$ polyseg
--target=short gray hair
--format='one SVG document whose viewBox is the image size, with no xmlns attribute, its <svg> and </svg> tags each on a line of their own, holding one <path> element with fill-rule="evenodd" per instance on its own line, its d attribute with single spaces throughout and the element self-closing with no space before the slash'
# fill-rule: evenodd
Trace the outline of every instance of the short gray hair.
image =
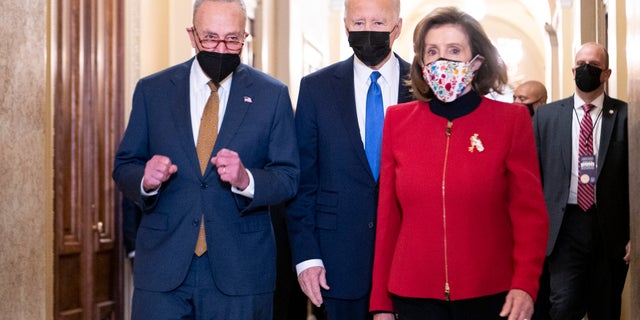
<svg viewBox="0 0 640 320">
<path fill-rule="evenodd" d="M 401 7 L 400 0 L 387 0 L 393 3 L 393 10 L 394 18 L 399 18 L 400 16 Z M 351 1 L 349 0 L 345 0 L 344 3 L 345 8 L 344 13 L 346 18 L 347 13 L 348 3 Z"/>
<path fill-rule="evenodd" d="M 195 18 L 196 13 L 200 6 L 206 1 L 216 2 L 237 3 L 241 6 L 244 15 L 246 19 L 247 13 L 245 4 L 243 0 L 195 0 L 193 8 L 193 18 Z"/>
</svg>

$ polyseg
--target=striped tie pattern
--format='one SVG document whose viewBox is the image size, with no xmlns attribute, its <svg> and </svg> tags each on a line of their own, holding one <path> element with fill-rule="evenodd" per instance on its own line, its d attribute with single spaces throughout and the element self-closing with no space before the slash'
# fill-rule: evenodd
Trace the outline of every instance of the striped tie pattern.
<svg viewBox="0 0 640 320">
<path fill-rule="evenodd" d="M 582 106 L 585 113 L 580 123 L 579 150 L 579 157 L 587 155 L 593 155 L 593 123 L 589 112 L 594 106 L 590 104 L 586 104 Z M 587 211 L 594 203 L 594 184 L 588 182 L 586 183 L 582 183 L 579 178 L 578 184 L 577 201 L 583 211 Z M 579 171 L 578 175 L 580 178 L 581 174 Z"/>
</svg>

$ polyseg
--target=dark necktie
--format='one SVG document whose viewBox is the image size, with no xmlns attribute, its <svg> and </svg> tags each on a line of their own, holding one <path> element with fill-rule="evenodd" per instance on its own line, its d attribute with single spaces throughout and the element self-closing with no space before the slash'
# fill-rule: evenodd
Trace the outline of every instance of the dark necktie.
<svg viewBox="0 0 640 320">
<path fill-rule="evenodd" d="M 593 126 L 592 119 L 589 112 L 594 106 L 590 104 L 586 104 L 581 107 L 584 109 L 585 113 L 580 123 L 579 150 L 579 160 L 582 156 L 589 155 L 593 155 Z M 594 203 L 594 184 L 588 182 L 583 184 L 579 178 L 578 184 L 577 201 L 582 210 L 587 211 Z M 580 177 L 583 175 L 579 171 L 578 176 Z"/>
<path fill-rule="evenodd" d="M 209 80 L 208 85 L 211 90 L 210 96 L 206 103 L 200 123 L 196 148 L 202 175 L 204 175 L 207 166 L 211 158 L 213 147 L 217 138 L 218 126 L 219 97 L 217 91 L 219 85 Z M 194 251 L 197 256 L 203 255 L 207 250 L 206 237 L 204 225 L 204 215 L 202 215 L 197 242 Z"/>
<path fill-rule="evenodd" d="M 381 74 L 377 71 L 373 71 L 370 76 L 371 83 L 367 92 L 366 107 L 365 143 L 365 152 L 372 172 L 375 180 L 377 181 L 379 176 L 381 155 L 382 131 L 384 116 L 383 102 L 381 89 L 377 81 Z"/>
</svg>

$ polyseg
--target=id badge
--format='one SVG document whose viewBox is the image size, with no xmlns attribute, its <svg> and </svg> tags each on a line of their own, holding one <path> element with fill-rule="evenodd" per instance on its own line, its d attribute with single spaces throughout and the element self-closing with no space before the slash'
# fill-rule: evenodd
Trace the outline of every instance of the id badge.
<svg viewBox="0 0 640 320">
<path fill-rule="evenodd" d="M 596 184 L 596 175 L 597 174 L 596 167 L 596 159 L 595 155 L 583 155 L 579 157 L 579 182 L 582 184 Z"/>
</svg>

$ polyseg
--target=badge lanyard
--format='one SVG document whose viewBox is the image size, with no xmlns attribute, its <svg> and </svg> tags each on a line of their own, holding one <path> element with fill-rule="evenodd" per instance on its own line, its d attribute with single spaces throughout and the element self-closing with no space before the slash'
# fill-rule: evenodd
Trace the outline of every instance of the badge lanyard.
<svg viewBox="0 0 640 320">
<path fill-rule="evenodd" d="M 596 164 L 596 157 L 594 151 L 593 154 L 587 155 L 579 155 L 578 164 L 578 173 L 579 177 L 578 182 L 584 184 L 595 184 L 597 171 Z M 586 140 L 592 140 L 592 143 L 594 143 L 593 134 L 600 119 L 602 114 L 602 110 L 600 110 L 593 125 L 590 133 Z M 577 123 L 581 123 L 582 119 L 579 119 L 576 109 L 574 107 L 574 111 L 577 120 L 581 120 Z M 580 142 L 580 128 L 578 134 L 578 142 Z M 578 154 L 581 147 L 578 145 Z M 583 120 L 585 115 L 587 117 L 586 111 Z"/>
</svg>

